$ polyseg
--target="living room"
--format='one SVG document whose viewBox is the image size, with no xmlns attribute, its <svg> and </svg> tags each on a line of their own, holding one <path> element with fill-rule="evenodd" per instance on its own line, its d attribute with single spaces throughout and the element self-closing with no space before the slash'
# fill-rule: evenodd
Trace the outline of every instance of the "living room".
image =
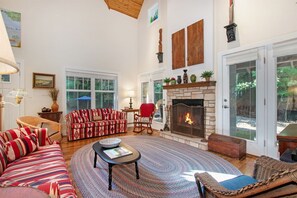
<svg viewBox="0 0 297 198">
<path fill-rule="evenodd" d="M 297 0 L 280 1 L 274 0 L 266 1 L 244 0 L 238 1 L 234 0 L 233 22 L 237 25 L 235 29 L 235 41 L 228 42 L 225 27 L 230 23 L 230 1 L 174 0 L 144 0 L 138 17 L 134 18 L 109 8 L 108 1 L 91 0 L 86 2 L 80 0 L 72 1 L 34 1 L 0 0 L 1 9 L 21 13 L 21 47 L 11 47 L 20 71 L 16 74 L 11 74 L 11 83 L 2 83 L 2 93 L 4 100 L 14 102 L 11 98 L 5 96 L 10 90 L 21 88 L 27 92 L 19 107 L 7 104 L 4 109 L 3 124 L 3 130 L 17 127 L 15 120 L 21 116 L 37 116 L 43 107 L 51 107 L 52 100 L 48 93 L 48 89 L 35 88 L 32 84 L 34 74 L 49 74 L 54 76 L 55 82 L 55 88 L 60 90 L 57 100 L 59 107 L 59 111 L 63 112 L 61 117 L 62 133 L 66 137 L 66 115 L 73 110 L 84 107 L 97 108 L 95 92 L 78 89 L 75 96 L 71 96 L 68 84 L 70 77 L 85 78 L 92 78 L 96 75 L 115 84 L 113 89 L 103 92 L 114 99 L 108 100 L 115 110 L 128 109 L 131 96 L 133 108 L 138 109 L 143 102 L 151 102 L 156 104 L 154 88 L 155 83 L 163 84 L 164 79 L 184 75 L 183 69 L 187 69 L 188 76 L 195 74 L 198 82 L 204 82 L 199 77 L 203 71 L 214 71 L 211 81 L 215 81 L 215 99 L 214 128 L 212 132 L 229 136 L 239 136 L 231 132 L 239 125 L 251 134 L 247 140 L 247 153 L 253 156 L 265 155 L 279 160 L 280 155 L 278 151 L 277 136 L 288 124 L 293 124 L 296 120 L 289 119 L 287 113 L 295 111 L 295 103 L 294 94 L 283 94 L 281 99 L 278 95 L 276 84 L 279 63 L 276 57 L 288 55 L 296 55 L 297 27 L 294 22 L 297 17 Z M 173 69 L 172 35 L 180 30 L 185 29 L 203 18 L 204 40 L 204 58 L 202 63 Z M 249 94 L 251 101 L 234 101 L 232 89 L 236 86 L 230 81 L 234 78 L 226 78 L 239 71 L 238 68 L 243 68 L 250 76 L 254 75 L 256 70 L 257 80 L 256 98 Z M 163 116 L 161 122 L 154 120 L 152 126 L 157 135 L 166 122 L 166 105 L 171 103 L 167 99 L 168 90 L 164 89 L 162 93 Z M 237 107 L 254 107 L 257 104 L 257 109 L 248 108 L 249 120 L 234 116 Z M 158 19 L 151 23 L 148 16 L 149 11 L 157 4 L 158 8 Z M 89 144 L 93 140 L 79 140 L 65 143 L 68 149 L 74 148 L 78 144 Z M 163 56 L 163 60 L 159 61 L 156 53 L 160 52 L 160 29 L 162 29 L 161 41 Z M 228 68 L 243 60 L 251 63 Z M 239 92 L 247 98 L 246 87 Z M 287 117 L 283 119 L 278 113 L 284 111 Z M 296 66 L 296 60 L 290 56 L 293 65 Z M 132 116 L 128 116 L 128 122 L 133 122 Z M 88 96 L 86 100 L 77 98 Z M 250 90 L 256 90 L 251 84 Z M 286 87 L 288 92 L 292 85 Z"/>
</svg>

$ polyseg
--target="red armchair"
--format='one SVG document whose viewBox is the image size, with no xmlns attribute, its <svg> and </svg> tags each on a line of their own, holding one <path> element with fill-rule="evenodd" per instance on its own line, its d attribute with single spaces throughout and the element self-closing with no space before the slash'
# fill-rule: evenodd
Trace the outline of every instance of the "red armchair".
<svg viewBox="0 0 297 198">
<path fill-rule="evenodd" d="M 145 103 L 140 106 L 139 114 L 135 114 L 134 117 L 134 127 L 133 132 L 139 133 L 146 129 L 148 134 L 152 134 L 153 132 L 153 130 L 151 126 L 153 118 L 153 116 L 155 112 L 155 105 L 152 103 Z"/>
</svg>

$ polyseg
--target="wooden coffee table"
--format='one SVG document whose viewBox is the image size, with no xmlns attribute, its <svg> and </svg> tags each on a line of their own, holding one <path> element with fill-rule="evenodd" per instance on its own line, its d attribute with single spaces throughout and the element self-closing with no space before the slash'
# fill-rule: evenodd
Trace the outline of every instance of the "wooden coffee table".
<svg viewBox="0 0 297 198">
<path fill-rule="evenodd" d="M 125 156 L 113 159 L 110 159 L 103 151 L 106 149 L 104 148 L 103 148 L 99 142 L 97 142 L 92 146 L 95 153 L 94 158 L 94 168 L 96 168 L 97 156 L 97 155 L 104 161 L 108 163 L 109 171 L 109 181 L 108 190 L 111 190 L 112 188 L 112 167 L 115 165 L 119 165 L 126 164 L 135 163 L 136 177 L 136 179 L 139 179 L 138 163 L 137 162 L 141 157 L 141 153 L 132 147 L 124 143 L 120 143 L 119 147 L 120 146 L 122 146 L 126 148 L 132 152 L 132 154 Z"/>
</svg>

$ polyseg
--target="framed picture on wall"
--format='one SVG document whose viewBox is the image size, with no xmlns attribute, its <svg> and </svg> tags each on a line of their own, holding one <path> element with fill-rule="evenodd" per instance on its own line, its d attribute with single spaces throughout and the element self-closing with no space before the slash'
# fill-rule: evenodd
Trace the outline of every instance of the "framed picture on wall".
<svg viewBox="0 0 297 198">
<path fill-rule="evenodd" d="M 159 16 L 159 4 L 157 3 L 152 6 L 152 7 L 148 9 L 148 18 L 149 24 L 151 24 L 158 20 Z"/>
<path fill-rule="evenodd" d="M 1 12 L 3 19 L 4 23 L 6 27 L 7 33 L 12 47 L 21 47 L 21 13 L 16 12 L 8 10 L 2 9 L 1 8 Z"/>
<path fill-rule="evenodd" d="M 53 74 L 36 73 L 33 73 L 33 88 L 44 88 L 48 89 L 55 88 L 55 75 Z"/>
<path fill-rule="evenodd" d="M 2 74 L 1 77 L 1 82 L 4 83 L 11 83 L 11 79 L 10 76 L 11 78 L 10 74 Z"/>
</svg>

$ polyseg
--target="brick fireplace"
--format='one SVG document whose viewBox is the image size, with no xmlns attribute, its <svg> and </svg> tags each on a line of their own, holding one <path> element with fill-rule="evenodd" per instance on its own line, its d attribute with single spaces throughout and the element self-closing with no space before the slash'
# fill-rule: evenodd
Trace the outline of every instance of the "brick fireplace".
<svg viewBox="0 0 297 198">
<path fill-rule="evenodd" d="M 215 87 L 216 81 L 211 81 L 207 82 L 203 81 L 204 82 L 191 83 L 185 84 L 171 85 L 163 86 L 163 90 L 167 90 L 167 105 L 171 107 L 170 109 L 172 110 L 172 105 L 173 105 L 172 101 L 175 99 L 192 99 L 203 100 L 204 114 L 204 136 L 207 140 L 209 135 L 215 131 Z M 202 141 L 203 138 L 199 137 L 191 137 L 180 135 L 181 134 L 176 135 L 175 133 L 167 132 L 161 132 L 161 136 L 166 138 L 171 139 L 194 146 L 203 150 L 207 150 L 207 143 Z M 175 119 L 169 117 L 169 126 L 171 126 L 171 119 Z"/>
</svg>

